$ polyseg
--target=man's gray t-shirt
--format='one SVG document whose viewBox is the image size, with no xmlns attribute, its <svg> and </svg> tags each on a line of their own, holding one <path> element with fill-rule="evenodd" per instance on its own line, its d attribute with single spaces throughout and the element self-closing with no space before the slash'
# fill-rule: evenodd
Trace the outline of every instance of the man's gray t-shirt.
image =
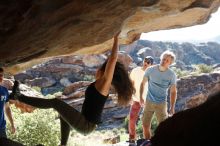
<svg viewBox="0 0 220 146">
<path fill-rule="evenodd" d="M 151 102 L 158 103 L 166 102 L 168 93 L 167 92 L 170 86 L 176 84 L 176 74 L 170 69 L 169 68 L 165 71 L 160 71 L 159 69 L 159 65 L 155 65 L 147 69 L 144 76 L 148 78 L 148 88 L 147 99 L 151 101 Z"/>
</svg>

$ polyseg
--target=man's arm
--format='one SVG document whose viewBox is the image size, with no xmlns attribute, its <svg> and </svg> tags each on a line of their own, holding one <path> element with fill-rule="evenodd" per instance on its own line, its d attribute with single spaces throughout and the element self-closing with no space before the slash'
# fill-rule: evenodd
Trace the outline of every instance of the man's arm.
<svg viewBox="0 0 220 146">
<path fill-rule="evenodd" d="M 175 84 L 173 85 L 171 85 L 170 90 L 170 105 L 169 114 L 172 116 L 175 112 L 175 106 L 177 95 L 177 89 Z"/>
<path fill-rule="evenodd" d="M 142 106 L 144 103 L 143 95 L 144 87 L 144 86 L 148 80 L 148 78 L 147 77 L 143 77 L 143 79 L 140 86 L 140 102 Z"/>
<path fill-rule="evenodd" d="M 10 107 L 9 102 L 6 102 L 5 105 L 5 112 L 9 121 L 11 125 L 11 132 L 14 133 L 15 133 L 15 129 L 14 122 L 12 116 Z"/>
</svg>

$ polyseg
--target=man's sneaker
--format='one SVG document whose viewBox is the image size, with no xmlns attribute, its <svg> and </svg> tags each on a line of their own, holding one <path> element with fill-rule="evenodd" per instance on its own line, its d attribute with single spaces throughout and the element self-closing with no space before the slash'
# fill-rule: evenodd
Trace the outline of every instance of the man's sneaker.
<svg viewBox="0 0 220 146">
<path fill-rule="evenodd" d="M 13 100 L 17 100 L 18 98 L 21 94 L 19 89 L 19 85 L 20 83 L 16 80 L 15 79 L 14 84 L 12 89 L 12 93 L 9 95 L 9 99 Z"/>
<path fill-rule="evenodd" d="M 137 146 L 139 146 L 147 139 L 141 138 L 143 139 L 138 139 L 137 142 Z"/>
<path fill-rule="evenodd" d="M 141 139 L 137 140 L 137 146 L 151 146 L 150 140 L 144 139 Z"/>
<path fill-rule="evenodd" d="M 150 140 L 147 140 L 143 142 L 140 146 L 151 146 L 151 144 Z"/>
</svg>

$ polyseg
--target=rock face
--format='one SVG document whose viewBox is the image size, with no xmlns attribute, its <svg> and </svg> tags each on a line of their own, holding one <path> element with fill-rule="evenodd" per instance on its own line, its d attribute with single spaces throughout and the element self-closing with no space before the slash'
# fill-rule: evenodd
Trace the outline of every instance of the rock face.
<svg viewBox="0 0 220 146">
<path fill-rule="evenodd" d="M 220 91 L 220 73 L 213 73 L 209 74 L 204 74 L 197 76 L 190 76 L 183 78 L 179 79 L 177 84 L 178 94 L 177 102 L 176 106 L 176 110 L 179 111 L 180 111 L 194 107 L 195 107 L 205 102 L 210 95 L 219 91 Z"/>
<path fill-rule="evenodd" d="M 90 81 L 94 80 L 94 76 L 96 72 L 97 67 L 100 67 L 107 58 L 107 54 L 103 54 L 101 55 L 81 55 L 75 56 L 73 55 L 69 56 L 57 57 L 46 62 L 35 66 L 25 71 L 26 72 L 19 73 L 14 76 L 16 80 L 18 80 L 30 86 L 36 86 L 41 87 L 42 91 L 44 95 L 53 93 L 59 91 L 73 82 L 84 80 L 82 81 Z M 128 69 L 130 64 L 133 60 L 128 54 L 124 52 L 120 52 L 118 57 L 120 62 L 122 62 Z"/>
<path fill-rule="evenodd" d="M 35 59 L 43 58 L 74 53 L 75 54 L 84 54 L 99 53 L 110 48 L 112 43 L 112 37 L 118 30 L 122 30 L 120 37 L 120 43 L 126 44 L 130 43 L 139 38 L 140 33 L 164 29 L 176 28 L 190 26 L 207 22 L 210 14 L 216 11 L 219 6 L 220 2 L 219 0 L 146 0 L 147 1 L 139 0 L 83 0 L 85 1 L 77 0 L 22 0 L 18 1 L 14 0 L 0 1 L 0 62 L 1 66 L 11 66 L 20 63 L 29 61 Z M 21 67 L 16 65 L 15 68 L 11 69 L 11 72 L 16 73 L 20 69 L 24 69 L 33 64 L 33 61 Z M 42 59 L 37 61 L 42 62 Z"/>
</svg>

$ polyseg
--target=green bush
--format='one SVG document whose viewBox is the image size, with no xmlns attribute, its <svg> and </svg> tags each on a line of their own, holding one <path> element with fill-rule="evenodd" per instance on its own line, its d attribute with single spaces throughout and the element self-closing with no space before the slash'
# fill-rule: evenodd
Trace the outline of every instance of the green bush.
<svg viewBox="0 0 220 146">
<path fill-rule="evenodd" d="M 213 71 L 213 67 L 211 66 L 209 66 L 205 64 L 199 64 L 198 66 L 197 64 L 197 69 L 199 73 L 209 73 Z"/>
<path fill-rule="evenodd" d="M 53 94 L 55 97 L 62 96 L 62 92 L 57 92 Z"/>
<path fill-rule="evenodd" d="M 190 71 L 184 70 L 182 70 L 178 68 L 172 68 L 175 73 L 176 73 L 178 79 L 179 78 L 186 76 L 190 74 Z"/>
<path fill-rule="evenodd" d="M 172 70 L 173 68 L 173 70 L 176 74 L 178 78 L 185 77 L 183 76 L 191 75 L 196 76 L 202 73 L 209 73 L 213 71 L 214 70 L 213 67 L 205 64 L 201 64 L 195 65 L 196 64 L 192 65 L 194 69 L 194 71 L 181 70 L 181 69 L 173 67 Z"/>
<path fill-rule="evenodd" d="M 95 78 L 94 75 L 83 75 L 82 78 L 83 81 L 94 81 Z"/>
<path fill-rule="evenodd" d="M 37 86 L 33 86 L 32 89 L 36 90 L 37 92 L 41 93 L 41 88 Z"/>
<path fill-rule="evenodd" d="M 53 94 L 47 94 L 44 98 L 48 99 L 52 99 L 57 97 L 62 96 L 62 92 L 57 92 Z"/>
<path fill-rule="evenodd" d="M 15 123 L 16 128 L 16 132 L 15 134 L 11 134 L 8 126 L 11 124 L 7 124 L 7 129 L 8 137 L 25 145 L 29 146 L 33 146 L 38 144 L 42 144 L 46 146 L 55 146 L 59 144 L 60 142 L 60 127 L 59 120 L 56 120 L 57 116 L 58 116 L 56 112 L 51 109 L 44 110 L 40 109 L 41 110 L 37 109 L 32 113 L 24 113 L 22 114 L 18 109 L 13 106 L 12 107 L 13 115 Z M 7 123 L 9 123 L 8 120 Z"/>
<path fill-rule="evenodd" d="M 47 99 L 52 99 L 56 97 L 54 94 L 48 94 L 44 97 Z"/>
</svg>

